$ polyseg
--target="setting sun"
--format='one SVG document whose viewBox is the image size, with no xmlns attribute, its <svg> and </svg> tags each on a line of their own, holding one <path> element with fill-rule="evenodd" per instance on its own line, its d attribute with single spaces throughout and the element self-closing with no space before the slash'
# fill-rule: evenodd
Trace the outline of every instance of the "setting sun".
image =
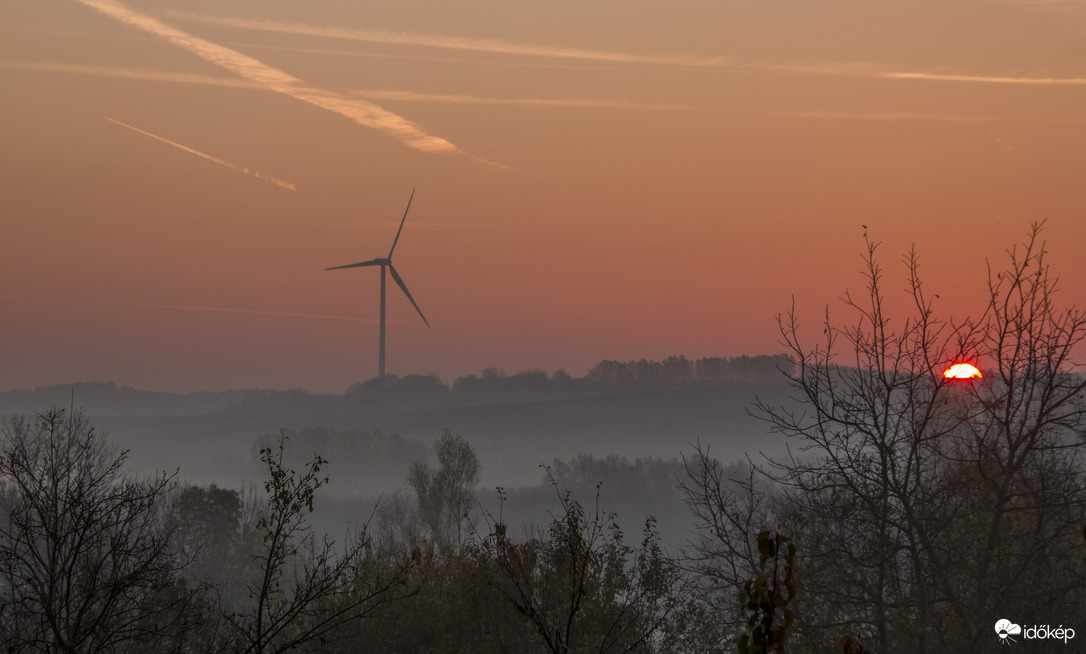
<svg viewBox="0 0 1086 654">
<path fill-rule="evenodd" d="M 955 363 L 948 368 L 944 373 L 944 378 L 951 379 L 974 379 L 983 377 L 981 371 L 975 366 L 969 363 Z"/>
</svg>

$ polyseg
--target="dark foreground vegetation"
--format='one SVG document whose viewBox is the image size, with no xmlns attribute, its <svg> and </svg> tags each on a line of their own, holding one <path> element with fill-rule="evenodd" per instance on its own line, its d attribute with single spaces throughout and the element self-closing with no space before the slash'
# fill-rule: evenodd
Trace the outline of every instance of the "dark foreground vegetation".
<svg viewBox="0 0 1086 654">
<path fill-rule="evenodd" d="M 125 453 L 112 450 L 79 413 L 55 409 L 5 424 L 0 441 L 0 645 L 10 651 L 87 652 L 769 652 L 976 652 L 1024 637 L 1031 625 L 1059 626 L 1064 638 L 1028 643 L 1030 651 L 1072 651 L 1086 633 L 1086 470 L 1082 459 L 1086 384 L 1072 357 L 1086 334 L 1086 317 L 1075 308 L 1060 309 L 1037 226 L 1002 271 L 990 274 L 989 306 L 982 316 L 960 322 L 941 322 L 920 281 L 916 254 L 905 257 L 911 313 L 891 321 L 873 245 L 869 246 L 864 294 L 845 297 L 855 321 L 843 326 L 826 319 L 824 340 L 813 348 L 801 343 L 795 315 L 782 316 L 781 331 L 795 365 L 786 370 L 800 409 L 762 403 L 751 409 L 794 444 L 790 456 L 724 465 L 705 448 L 693 445 L 669 483 L 678 489 L 695 524 L 682 551 L 665 551 L 654 517 L 637 533 L 623 533 L 598 492 L 570 491 L 570 481 L 601 474 L 600 460 L 582 459 L 545 469 L 554 498 L 552 511 L 528 518 L 537 528 L 510 528 L 525 518 L 508 514 L 504 490 L 490 510 L 479 510 L 479 462 L 468 440 L 448 429 L 434 440 L 432 461 L 415 460 L 402 493 L 387 497 L 337 540 L 317 535 L 308 521 L 326 478 L 320 453 L 299 464 L 284 458 L 284 440 L 266 442 L 256 455 L 264 469 L 264 486 L 243 491 L 185 485 L 170 474 L 139 480 L 124 474 Z M 941 375 L 948 361 L 975 361 L 986 374 L 977 381 L 947 380 Z M 1000 635 L 992 628 L 998 619 L 1026 628 Z"/>
</svg>

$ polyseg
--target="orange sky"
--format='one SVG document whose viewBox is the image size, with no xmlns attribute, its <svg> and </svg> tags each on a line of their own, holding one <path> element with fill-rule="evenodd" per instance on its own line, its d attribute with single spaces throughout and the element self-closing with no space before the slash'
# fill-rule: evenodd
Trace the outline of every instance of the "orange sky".
<svg viewBox="0 0 1086 654">
<path fill-rule="evenodd" d="M 379 271 L 322 269 L 386 255 L 412 187 L 418 190 L 393 260 L 433 327 L 427 330 L 406 299 L 390 285 L 387 371 L 398 374 L 437 372 L 446 380 L 485 368 L 585 371 L 598 360 L 779 353 L 773 318 L 792 301 L 810 324 L 848 288 L 858 289 L 863 223 L 881 246 L 891 293 L 905 286 L 898 257 L 915 241 L 928 285 L 949 314 L 973 313 L 982 301 L 985 258 L 998 262 L 1034 220 L 1046 218 L 1051 263 L 1063 279 L 1063 302 L 1081 301 L 1086 280 L 1086 2 L 1079 0 L 856 2 L 442 2 L 98 0 L 0 1 L 0 307 L 0 391 L 92 379 L 173 392 L 261 386 L 337 391 L 376 373 Z"/>
</svg>

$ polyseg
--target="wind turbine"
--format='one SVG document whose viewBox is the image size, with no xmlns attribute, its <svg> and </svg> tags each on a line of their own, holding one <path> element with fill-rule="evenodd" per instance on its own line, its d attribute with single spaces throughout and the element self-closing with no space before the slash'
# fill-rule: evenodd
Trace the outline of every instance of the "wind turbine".
<svg viewBox="0 0 1086 654">
<path fill-rule="evenodd" d="M 403 217 L 392 246 L 387 257 L 346 265 L 328 268 L 324 270 L 330 270 L 374 266 L 381 266 L 381 272 L 379 359 L 379 377 L 383 379 L 385 375 L 385 345 L 386 323 L 386 309 L 385 272 L 387 267 L 393 279 L 400 288 L 422 318 L 425 324 L 430 327 L 428 322 L 397 272 L 392 263 L 392 256 L 404 224 L 414 193 L 413 189 Z"/>
</svg>

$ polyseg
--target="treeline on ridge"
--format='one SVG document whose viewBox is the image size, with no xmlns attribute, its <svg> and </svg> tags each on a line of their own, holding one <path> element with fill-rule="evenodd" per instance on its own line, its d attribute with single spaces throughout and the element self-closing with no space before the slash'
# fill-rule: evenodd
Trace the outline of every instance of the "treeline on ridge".
<svg viewBox="0 0 1086 654">
<path fill-rule="evenodd" d="M 788 354 L 764 355 L 748 356 L 688 358 L 682 355 L 670 356 L 661 361 L 644 359 L 627 361 L 601 360 L 582 377 L 574 377 L 565 371 L 528 370 L 510 374 L 499 368 L 486 368 L 479 373 L 462 376 L 450 383 L 445 382 L 435 373 L 398 376 L 393 374 L 350 385 L 343 395 L 316 394 L 302 389 L 243 389 L 224 391 L 206 391 L 184 394 L 139 390 L 109 382 L 83 382 L 0 393 L 0 415 L 27 413 L 44 406 L 69 406 L 72 401 L 99 414 L 128 415 L 196 414 L 224 411 L 258 410 L 268 406 L 285 407 L 332 405 L 340 400 L 371 396 L 399 396 L 403 397 L 501 395 L 538 393 L 542 396 L 593 393 L 726 382 L 755 383 L 779 380 L 780 371 L 791 372 L 796 363 Z"/>
<path fill-rule="evenodd" d="M 404 394 L 446 392 L 468 394 L 484 392 L 566 390 L 599 390 L 607 387 L 632 388 L 656 387 L 678 384 L 721 382 L 737 382 L 752 383 L 779 380 L 781 372 L 790 373 L 797 363 L 787 354 L 749 356 L 688 358 L 682 355 L 670 356 L 661 361 L 644 359 L 627 361 L 601 360 L 581 378 L 572 377 L 562 369 L 549 374 L 542 370 L 529 370 L 511 374 L 499 368 L 487 368 L 476 374 L 459 377 L 450 385 L 444 384 L 436 374 L 399 376 L 391 375 L 353 385 L 347 389 L 347 395 L 390 391 Z"/>
</svg>

